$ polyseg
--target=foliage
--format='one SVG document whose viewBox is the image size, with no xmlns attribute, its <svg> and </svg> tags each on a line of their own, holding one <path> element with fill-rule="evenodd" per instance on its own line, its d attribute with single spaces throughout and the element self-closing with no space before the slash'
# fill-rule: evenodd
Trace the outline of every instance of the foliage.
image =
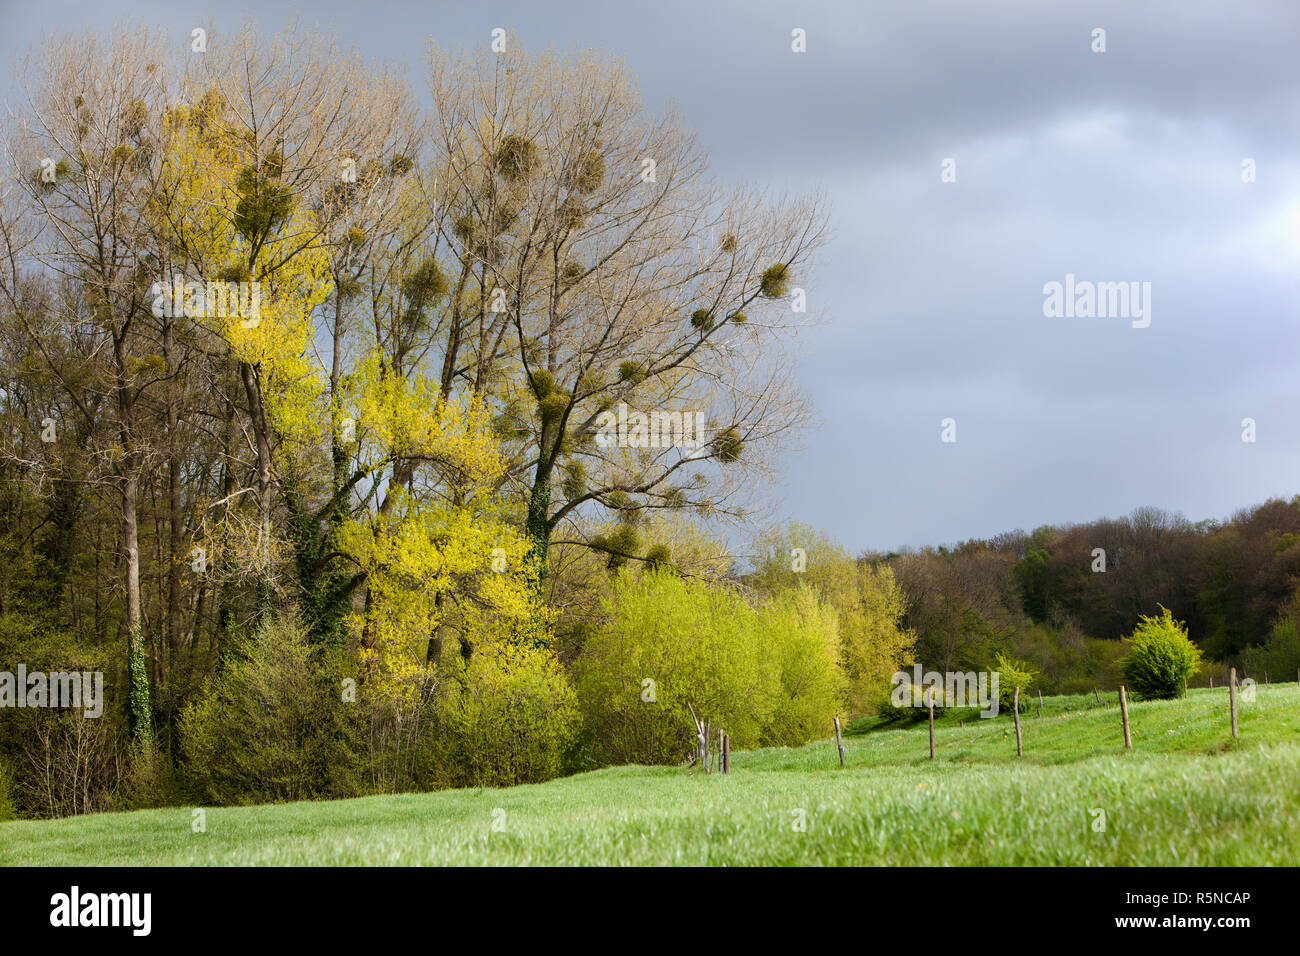
<svg viewBox="0 0 1300 956">
<path fill-rule="evenodd" d="M 592 625 L 574 667 L 575 683 L 583 716 L 587 759 L 601 762 L 675 763 L 692 751 L 695 732 L 691 712 L 729 734 L 736 749 L 770 742 L 797 743 L 827 733 L 831 717 L 839 710 L 843 677 L 836 659 L 837 636 L 834 613 L 806 589 L 754 607 L 733 588 L 679 577 L 671 573 L 649 571 L 638 577 L 621 574 Z"/>
<path fill-rule="evenodd" d="M 1175 621 L 1167 608 L 1162 607 L 1160 616 L 1143 616 L 1138 626 L 1127 642 L 1128 655 L 1119 662 L 1124 678 L 1133 689 L 1144 698 L 1167 699 L 1183 695 L 1185 681 L 1194 673 L 1201 658 L 1201 653 L 1188 637 L 1185 624 Z"/>
<path fill-rule="evenodd" d="M 999 674 L 999 708 L 1010 709 L 1015 701 L 1015 691 L 1019 688 L 1019 709 L 1023 712 L 1029 708 L 1029 698 L 1027 692 L 1039 677 L 1039 672 L 1029 662 L 1017 659 L 998 653 L 995 658 L 993 669 Z"/>
<path fill-rule="evenodd" d="M 238 639 L 224 667 L 181 712 L 180 731 L 187 774 L 200 799 L 220 805 L 351 796 L 358 792 L 359 715 L 354 704 L 343 701 L 343 672 L 334 661 L 318 659 L 302 625 L 290 617 L 276 617 L 258 626 L 246 637 Z"/>
<path fill-rule="evenodd" d="M 892 687 L 883 691 L 874 708 L 877 716 L 888 722 L 912 722 L 928 716 L 928 707 L 931 700 L 931 688 L 908 681 L 896 689 Z M 946 702 L 946 696 L 943 690 L 934 687 L 933 700 L 937 712 Z M 901 693 L 901 702 L 895 703 L 896 690 Z"/>
<path fill-rule="evenodd" d="M 17 818 L 17 809 L 14 798 L 11 773 L 3 756 L 0 754 L 0 822 Z"/>
<path fill-rule="evenodd" d="M 841 653 L 837 616 L 833 608 L 821 601 L 813 590 L 804 586 L 766 601 L 757 609 L 756 638 L 777 669 L 778 681 L 761 738 L 765 745 L 797 745 L 828 735 L 834 717 L 843 713 L 846 680 L 839 664 Z"/>
<path fill-rule="evenodd" d="M 578 723 L 577 700 L 568 679 L 549 649 L 508 641 L 497 641 L 477 648 L 468 664 L 460 663 L 441 689 L 438 714 L 455 770 L 454 782 L 467 786 L 507 786 L 545 781 L 560 774 L 566 753 L 574 741 Z"/>
<path fill-rule="evenodd" d="M 1288 681 L 1300 670 L 1300 590 L 1282 608 L 1274 623 L 1267 639 L 1262 645 L 1247 649 L 1242 656 L 1242 664 L 1247 673 L 1260 679 L 1271 674 L 1273 679 Z"/>
<path fill-rule="evenodd" d="M 763 593 L 778 594 L 806 583 L 836 613 L 839 638 L 839 662 L 848 682 L 846 690 L 849 715 L 856 716 L 876 712 L 881 696 L 886 696 L 891 677 L 911 654 L 915 637 L 902 623 L 906 608 L 906 596 L 897 584 L 893 570 L 885 564 L 856 560 L 839 544 L 824 533 L 796 522 L 783 529 L 768 531 L 755 542 L 754 551 L 762 557 L 750 580 Z M 800 570 L 795 570 L 796 548 L 805 563 Z"/>
</svg>

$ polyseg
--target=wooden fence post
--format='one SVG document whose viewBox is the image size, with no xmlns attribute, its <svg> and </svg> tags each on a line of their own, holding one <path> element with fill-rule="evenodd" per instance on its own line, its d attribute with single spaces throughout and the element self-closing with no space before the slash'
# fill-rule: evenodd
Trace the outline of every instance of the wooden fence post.
<svg viewBox="0 0 1300 956">
<path fill-rule="evenodd" d="M 697 729 L 696 750 L 696 759 L 705 772 L 709 772 L 709 722 L 701 721 L 695 713 L 692 705 L 688 700 L 687 704 L 693 721 Z"/>
<path fill-rule="evenodd" d="M 841 724 L 839 717 L 837 715 L 834 719 L 834 725 L 836 741 L 839 757 L 840 766 L 845 767 L 845 749 L 842 741 Z"/>
<path fill-rule="evenodd" d="M 1132 743 L 1127 702 L 1126 693 L 1126 689 L 1124 685 L 1120 685 L 1119 690 L 1119 696 L 1122 718 L 1122 723 L 1126 749 L 1132 750 Z"/>
<path fill-rule="evenodd" d="M 930 758 L 933 760 L 935 756 L 934 731 L 934 688 L 931 686 L 928 700 L 929 724 L 929 736 Z"/>
<path fill-rule="evenodd" d="M 1231 726 L 1231 734 L 1234 739 L 1238 739 L 1238 722 L 1236 692 L 1237 684 L 1236 669 L 1232 668 L 1230 672 L 1229 695 Z"/>
<path fill-rule="evenodd" d="M 1041 689 L 1037 691 L 1038 701 L 1038 705 L 1037 712 L 1036 716 L 1041 717 L 1042 711 L 1042 695 Z"/>
<path fill-rule="evenodd" d="M 1015 727 L 1017 750 L 1018 757 L 1023 757 L 1023 752 L 1021 730 L 1019 711 L 1019 699 L 1020 689 L 1018 686 L 1014 688 L 1013 703 L 1013 715 Z"/>
<path fill-rule="evenodd" d="M 722 755 L 722 771 L 725 775 L 729 773 L 730 757 L 730 741 L 729 734 L 723 736 Z"/>
</svg>

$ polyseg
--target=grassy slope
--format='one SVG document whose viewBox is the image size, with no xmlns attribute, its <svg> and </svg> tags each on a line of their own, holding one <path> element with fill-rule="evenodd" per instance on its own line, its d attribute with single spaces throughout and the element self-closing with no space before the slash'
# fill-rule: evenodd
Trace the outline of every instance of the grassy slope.
<svg viewBox="0 0 1300 956">
<path fill-rule="evenodd" d="M 940 722 L 938 760 L 928 761 L 927 727 L 879 728 L 847 738 L 849 768 L 840 771 L 831 742 L 733 754 L 733 774 L 707 776 L 674 768 L 616 767 L 535 786 L 363 798 L 356 800 L 207 810 L 207 833 L 193 834 L 189 808 L 0 824 L 1 864 L 879 864 L 912 865 L 947 864 L 1294 864 L 1300 861 L 1300 687 L 1259 687 L 1257 702 L 1241 706 L 1241 741 L 1229 745 L 1226 691 L 1193 691 L 1188 700 L 1131 705 L 1135 753 L 1123 754 L 1117 707 L 1098 707 L 1091 697 L 1048 698 L 1042 716 L 1023 716 L 1026 758 L 1016 761 L 1011 719 Z M 1106 811 L 1106 832 L 1093 832 L 1091 808 Z M 494 810 L 504 810 L 504 829 L 493 832 Z M 798 809 L 806 812 L 806 832 L 793 828 Z"/>
</svg>

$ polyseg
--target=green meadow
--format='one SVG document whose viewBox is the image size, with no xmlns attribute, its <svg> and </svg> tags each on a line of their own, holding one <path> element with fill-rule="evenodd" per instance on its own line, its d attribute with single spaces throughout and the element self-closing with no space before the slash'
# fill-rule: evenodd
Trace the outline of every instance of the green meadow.
<svg viewBox="0 0 1300 956">
<path fill-rule="evenodd" d="M 1240 738 L 1231 740 L 1226 690 L 1193 690 L 1185 700 L 1131 703 L 1134 750 L 1125 753 L 1115 696 L 1049 697 L 1022 716 L 1025 757 L 1017 758 L 1011 716 L 982 720 L 954 712 L 936 721 L 937 758 L 929 760 L 927 726 L 858 721 L 845 739 L 847 767 L 839 768 L 834 741 L 734 753 L 729 775 L 672 767 L 617 767 L 529 786 L 370 797 L 352 800 L 202 809 L 205 832 L 195 832 L 195 808 L 185 807 L 0 824 L 0 863 L 8 865 L 574 865 L 1280 865 L 1300 861 L 1300 687 L 1290 684 L 1258 687 L 1255 701 L 1240 704 Z"/>
</svg>

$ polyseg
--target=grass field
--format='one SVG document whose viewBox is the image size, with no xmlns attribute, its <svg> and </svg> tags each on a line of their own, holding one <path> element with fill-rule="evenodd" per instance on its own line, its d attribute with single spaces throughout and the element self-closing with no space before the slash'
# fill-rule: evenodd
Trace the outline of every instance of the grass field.
<svg viewBox="0 0 1300 956">
<path fill-rule="evenodd" d="M 542 784 L 499 790 L 463 790 L 329 802 L 206 809 L 206 833 L 191 832 L 192 807 L 0 825 L 0 865 L 533 864 L 1199 865 L 1295 864 L 1300 861 L 1300 686 L 1259 686 L 1255 703 L 1241 703 L 1240 741 L 1230 743 L 1226 690 L 1194 690 L 1186 700 L 1131 704 L 1135 752 L 1124 753 L 1118 708 L 1087 697 L 1046 698 L 1042 713 L 1022 716 L 1026 755 L 1017 760 L 1011 718 L 939 721 L 937 760 L 929 761 L 927 725 L 881 727 L 860 721 L 846 740 L 848 767 L 840 770 L 833 742 L 733 753 L 732 774 L 720 776 L 673 768 L 616 767 Z M 1105 811 L 1105 830 L 1096 830 L 1097 811 Z"/>
</svg>

